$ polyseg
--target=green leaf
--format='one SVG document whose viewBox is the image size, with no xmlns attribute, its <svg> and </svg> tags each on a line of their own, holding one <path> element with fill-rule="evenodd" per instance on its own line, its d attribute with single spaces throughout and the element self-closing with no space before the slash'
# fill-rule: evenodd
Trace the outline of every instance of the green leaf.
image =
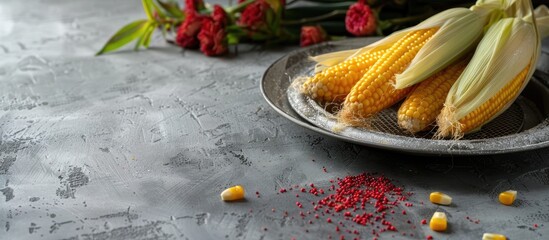
<svg viewBox="0 0 549 240">
<path fill-rule="evenodd" d="M 152 0 L 147 0 L 150 2 L 149 5 L 152 6 L 152 7 L 158 15 L 159 18 L 164 19 L 167 17 L 165 13 L 164 14 L 164 10 L 160 7 Z"/>
<path fill-rule="evenodd" d="M 153 22 L 145 34 L 144 35 L 144 42 L 143 44 L 145 48 L 149 48 L 150 43 L 152 35 L 152 34 L 157 27 L 157 24 Z"/>
<path fill-rule="evenodd" d="M 146 24 L 145 29 L 142 34 L 137 41 L 135 46 L 134 49 L 136 51 L 138 50 L 140 46 L 145 46 L 143 47 L 148 48 L 148 43 L 150 42 L 150 38 L 152 33 L 157 25 L 156 23 L 152 21 L 148 21 Z"/>
<path fill-rule="evenodd" d="M 151 6 L 151 0 L 142 0 L 142 2 L 143 8 L 149 20 L 154 20 L 154 17 L 152 13 Z"/>
<path fill-rule="evenodd" d="M 125 26 L 113 35 L 103 47 L 96 55 L 100 55 L 109 52 L 113 51 L 125 45 L 135 39 L 143 35 L 143 31 L 145 31 L 147 26 L 148 20 L 137 20 Z"/>
<path fill-rule="evenodd" d="M 180 19 L 184 18 L 185 16 L 181 9 L 176 2 L 171 2 L 169 3 L 158 0 L 157 1 L 157 3 L 165 10 L 166 14 L 170 15 L 172 17 Z"/>
</svg>

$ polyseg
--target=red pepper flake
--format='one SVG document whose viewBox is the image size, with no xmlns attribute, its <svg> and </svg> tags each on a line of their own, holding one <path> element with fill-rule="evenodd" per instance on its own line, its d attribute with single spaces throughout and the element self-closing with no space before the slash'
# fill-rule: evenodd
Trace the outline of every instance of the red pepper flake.
<svg viewBox="0 0 549 240">
<path fill-rule="evenodd" d="M 324 172 L 328 172 L 327 171 L 326 167 L 323 166 L 322 168 Z"/>
<path fill-rule="evenodd" d="M 534 226 L 533 224 L 534 228 L 538 228 L 538 224 L 534 224 Z"/>
<path fill-rule="evenodd" d="M 329 180 L 331 184 L 326 191 L 321 188 L 317 188 L 314 183 L 310 183 L 306 186 L 293 188 L 297 192 L 310 193 L 312 200 L 310 207 L 307 203 L 305 208 L 301 202 L 296 202 L 296 207 L 308 209 L 311 211 L 300 211 L 301 218 L 313 225 L 313 219 L 321 219 L 320 215 L 325 216 L 329 214 L 333 217 L 337 217 L 344 218 L 336 226 L 336 232 L 348 233 L 350 234 L 354 233 L 358 234 L 358 230 L 353 230 L 352 228 L 359 226 L 371 226 L 374 230 L 371 234 L 378 238 L 380 233 L 392 231 L 397 232 L 396 226 L 391 222 L 399 218 L 394 218 L 388 213 L 393 213 L 401 206 L 411 207 L 414 205 L 406 199 L 413 194 L 405 192 L 403 188 L 395 186 L 388 177 L 367 173 L 363 173 L 358 175 L 339 178 Z M 332 223 L 333 218 L 327 218 L 322 217 L 328 223 Z M 280 193 L 286 192 L 286 189 L 279 189 Z M 407 215 L 406 211 L 401 209 L 403 215 Z M 411 220 L 404 220 L 411 224 Z M 316 199 L 315 196 L 323 196 Z M 416 227 L 412 224 L 410 228 Z M 299 197 L 298 193 L 295 197 Z M 351 226 L 351 230 L 347 227 Z"/>
<path fill-rule="evenodd" d="M 422 226 L 423 225 L 427 224 L 427 220 L 426 219 L 422 219 L 421 222 Z"/>
<path fill-rule="evenodd" d="M 426 239 L 429 240 L 433 240 L 433 237 L 430 235 L 428 235 Z"/>
<path fill-rule="evenodd" d="M 288 191 L 284 188 L 282 188 L 278 191 L 281 193 L 285 193 Z"/>
</svg>

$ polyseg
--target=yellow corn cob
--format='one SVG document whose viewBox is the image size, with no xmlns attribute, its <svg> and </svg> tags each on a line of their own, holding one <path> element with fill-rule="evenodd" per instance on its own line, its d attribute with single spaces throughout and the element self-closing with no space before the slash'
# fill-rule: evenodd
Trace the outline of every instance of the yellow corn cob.
<svg viewBox="0 0 549 240">
<path fill-rule="evenodd" d="M 389 48 L 381 57 L 364 75 L 347 96 L 340 114 L 341 122 L 352 124 L 358 119 L 368 117 L 396 103 L 408 94 L 411 88 L 406 88 L 398 90 L 394 88 L 395 80 L 395 75 L 404 71 L 421 48 L 436 32 L 439 28 L 434 26 L 434 28 L 411 31 Z"/>
<path fill-rule="evenodd" d="M 451 87 L 462 73 L 468 62 L 468 58 L 448 67 L 417 85 L 400 107 L 398 113 L 398 123 L 401 128 L 414 133 L 424 130 L 432 123 L 433 123 L 443 107 L 446 97 Z"/>
<path fill-rule="evenodd" d="M 535 22 L 529 22 L 519 17 L 510 17 L 500 19 L 490 27 L 478 45 L 471 60 L 449 92 L 441 112 L 437 119 L 438 130 L 435 137 L 450 137 L 457 139 L 468 133 L 478 129 L 496 117 L 509 107 L 528 82 L 534 71 L 534 64 L 539 56 L 540 48 L 540 41 Z M 517 0 L 517 10 L 531 11 L 531 2 L 527 0 Z"/>
<path fill-rule="evenodd" d="M 526 76 L 529 70 L 530 65 L 529 65 L 521 71 L 518 75 L 494 96 L 477 108 L 463 118 L 459 120 L 460 125 L 458 126 L 461 128 L 459 131 L 466 133 L 476 129 L 483 125 L 487 121 L 493 118 L 496 113 L 497 113 L 512 100 L 516 97 L 523 84 L 526 79 Z"/>
<path fill-rule="evenodd" d="M 513 190 L 510 190 L 500 193 L 498 198 L 500 202 L 501 203 L 509 206 L 513 204 L 516 198 L 517 193 L 518 192 Z"/>
<path fill-rule="evenodd" d="M 458 124 L 446 124 L 442 113 L 437 120 L 439 127 L 437 134 L 441 136 L 459 136 L 477 129 L 483 125 L 488 121 L 494 118 L 496 114 L 500 113 L 503 108 L 509 105 L 509 102 L 516 98 L 523 85 L 531 65 L 529 64 L 503 88 L 496 93 L 495 95 L 464 117 L 458 120 Z"/>
<path fill-rule="evenodd" d="M 244 198 L 245 192 L 244 188 L 238 185 L 229 188 L 223 191 L 220 195 L 222 200 L 225 201 L 230 201 L 239 200 Z"/>
<path fill-rule="evenodd" d="M 352 88 L 361 78 L 368 69 L 379 59 L 389 46 L 382 48 L 376 48 L 346 60 L 336 65 L 324 69 L 310 78 L 303 84 L 302 91 L 318 102 L 324 103 L 327 102 L 332 102 L 339 103 L 343 101 Z"/>
</svg>

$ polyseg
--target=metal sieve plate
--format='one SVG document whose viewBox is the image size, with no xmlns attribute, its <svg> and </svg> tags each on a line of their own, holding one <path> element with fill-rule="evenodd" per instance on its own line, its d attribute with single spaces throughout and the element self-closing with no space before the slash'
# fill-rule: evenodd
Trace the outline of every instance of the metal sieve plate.
<svg viewBox="0 0 549 240">
<path fill-rule="evenodd" d="M 291 81 L 299 76 L 309 75 L 314 63 L 308 60 L 308 56 L 335 51 L 356 48 L 373 42 L 379 38 L 364 38 L 340 41 L 322 44 L 292 52 L 273 63 L 266 71 L 261 82 L 261 90 L 266 100 L 278 113 L 299 125 L 321 134 L 357 144 L 418 154 L 453 155 L 468 155 L 495 154 L 521 151 L 549 146 L 549 90 L 549 76 L 541 72 L 537 72 L 516 102 L 504 113 L 485 126 L 481 131 L 471 134 L 460 140 L 431 140 L 432 133 L 424 133 L 413 136 L 400 130 L 396 122 L 396 107 L 388 109 L 381 113 L 373 124 L 374 128 L 370 129 L 347 128 L 337 134 L 331 131 L 336 122 L 332 114 L 327 112 L 320 106 L 302 95 L 291 86 Z"/>
<path fill-rule="evenodd" d="M 522 101 L 527 101 L 523 98 L 519 98 L 516 102 L 511 105 L 506 111 L 489 123 L 484 126 L 481 130 L 464 136 L 463 140 L 487 139 L 496 137 L 500 137 L 520 132 L 523 126 L 525 116 L 520 103 Z M 333 127 L 336 124 L 335 115 L 340 107 L 339 105 L 322 106 L 318 104 L 313 100 L 302 94 L 294 87 L 288 88 L 288 99 L 291 106 L 300 116 L 315 125 L 322 127 L 324 126 L 323 122 L 330 121 L 329 125 Z M 355 128 L 359 131 L 371 131 L 393 135 L 405 136 L 415 138 L 433 139 L 434 132 L 436 132 L 436 128 L 431 129 L 430 131 L 413 134 L 402 129 L 398 126 L 397 119 L 397 114 L 400 102 L 392 107 L 382 111 L 371 120 L 368 128 Z"/>
</svg>

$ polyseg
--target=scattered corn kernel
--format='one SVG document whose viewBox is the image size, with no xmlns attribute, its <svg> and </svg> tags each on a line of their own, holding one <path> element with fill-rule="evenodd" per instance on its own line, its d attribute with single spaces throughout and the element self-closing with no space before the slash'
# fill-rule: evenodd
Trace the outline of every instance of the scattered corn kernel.
<svg viewBox="0 0 549 240">
<path fill-rule="evenodd" d="M 430 201 L 437 204 L 446 205 L 450 205 L 452 201 L 452 198 L 449 196 L 443 193 L 439 192 L 432 192 L 430 195 Z"/>
<path fill-rule="evenodd" d="M 237 186 L 231 187 L 223 191 L 220 195 L 222 200 L 225 201 L 232 201 L 236 200 L 243 199 L 245 194 L 244 188 L 238 185 Z"/>
<path fill-rule="evenodd" d="M 483 240 L 505 240 L 507 239 L 504 235 L 492 233 L 484 233 L 482 239 Z"/>
<path fill-rule="evenodd" d="M 518 192 L 513 190 L 509 190 L 504 192 L 503 192 L 499 194 L 499 200 L 502 204 L 507 205 L 512 205 L 516 198 L 517 193 Z"/>
<path fill-rule="evenodd" d="M 435 231 L 445 231 L 447 228 L 447 218 L 445 213 L 443 212 L 435 212 L 432 217 L 430 221 L 430 228 Z"/>
</svg>

